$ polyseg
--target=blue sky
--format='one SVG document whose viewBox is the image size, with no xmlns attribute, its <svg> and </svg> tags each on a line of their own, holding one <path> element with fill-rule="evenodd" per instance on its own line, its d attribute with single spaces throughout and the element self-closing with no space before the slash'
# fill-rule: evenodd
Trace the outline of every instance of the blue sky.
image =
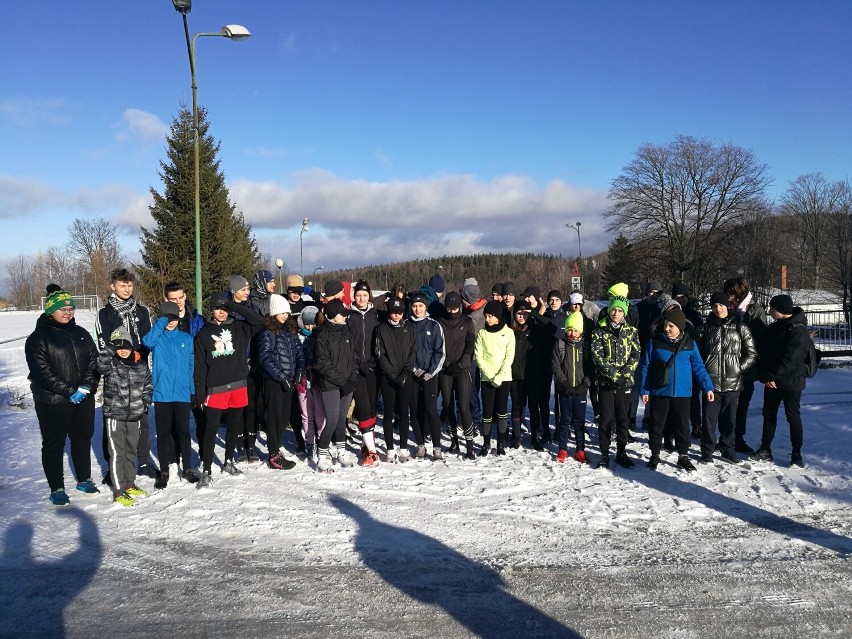
<svg viewBox="0 0 852 639">
<path fill-rule="evenodd" d="M 218 31 L 223 24 L 244 24 L 253 34 L 246 43 L 206 37 L 198 41 L 199 102 L 209 110 L 212 134 L 221 141 L 220 158 L 233 199 L 253 226 L 263 253 L 298 269 L 300 221 L 305 215 L 313 220 L 304 238 L 305 270 L 383 263 L 420 256 L 512 250 L 576 255 L 576 234 L 563 224 L 582 220 L 584 254 L 604 249 L 611 239 L 602 220 L 608 186 L 643 143 L 666 144 L 682 133 L 750 148 L 775 180 L 769 195 L 777 198 L 798 175 L 821 170 L 830 180 L 849 179 L 852 162 L 852 54 L 849 41 L 852 2 L 733 1 L 595 2 L 564 0 L 253 1 L 195 0 L 189 19 L 191 32 Z M 169 0 L 5 3 L 2 11 L 8 26 L 0 43 L 0 131 L 5 146 L 0 158 L 0 261 L 62 245 L 74 217 L 100 216 L 120 225 L 127 258 L 138 260 L 138 226 L 148 224 L 149 187 L 161 190 L 157 164 L 165 155 L 164 135 L 181 102 L 191 104 L 190 75 L 181 19 Z"/>
</svg>

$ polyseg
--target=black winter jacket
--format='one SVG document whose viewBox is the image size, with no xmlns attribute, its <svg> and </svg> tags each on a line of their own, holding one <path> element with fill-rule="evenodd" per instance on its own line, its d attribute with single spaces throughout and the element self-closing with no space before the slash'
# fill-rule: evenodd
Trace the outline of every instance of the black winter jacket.
<svg viewBox="0 0 852 639">
<path fill-rule="evenodd" d="M 404 320 L 395 326 L 388 321 L 379 325 L 376 331 L 374 351 L 374 355 L 383 376 L 390 380 L 395 380 L 403 373 L 412 373 L 415 367 L 416 359 L 415 349 L 416 335 L 415 327 L 411 322 Z"/>
<path fill-rule="evenodd" d="M 113 349 L 109 346 L 99 354 L 97 362 L 98 373 L 104 376 L 103 399 L 103 415 L 120 421 L 137 422 L 150 406 L 153 389 L 152 377 L 146 359 L 134 351 L 127 360 L 118 358 Z"/>
<path fill-rule="evenodd" d="M 591 383 L 592 358 L 590 345 L 590 341 L 584 337 L 578 342 L 571 343 L 564 339 L 558 340 L 554 346 L 551 358 L 551 368 L 554 384 L 558 393 L 565 395 L 585 395 Z"/>
<path fill-rule="evenodd" d="M 245 386 L 249 370 L 246 354 L 253 335 L 264 323 L 264 318 L 252 310 L 229 299 L 227 308 L 231 314 L 239 314 L 246 319 L 240 320 L 230 317 L 221 325 L 210 319 L 196 336 L 194 347 L 195 360 L 194 373 L 196 393 L 200 403 L 204 402 L 209 395 L 231 390 Z"/>
<path fill-rule="evenodd" d="M 273 331 L 267 326 L 256 336 L 259 354 L 259 362 L 265 376 L 277 382 L 292 381 L 298 373 L 304 373 L 306 367 L 304 352 L 301 343 L 296 335 L 291 333 L 282 325 L 277 331 Z"/>
<path fill-rule="evenodd" d="M 742 390 L 744 373 L 755 365 L 758 358 L 753 337 L 747 325 L 741 322 L 738 316 L 733 313 L 722 319 L 711 313 L 699 330 L 698 346 L 706 369 L 712 380 L 715 392 L 733 392 Z"/>
<path fill-rule="evenodd" d="M 347 325 L 328 321 L 323 324 L 316 341 L 316 354 L 315 369 L 320 390 L 325 391 L 340 390 L 347 386 L 354 388 L 355 379 L 358 372 L 359 361 L 352 343 L 351 333 Z"/>
<path fill-rule="evenodd" d="M 446 314 L 437 321 L 443 329 L 446 358 L 441 372 L 450 375 L 457 375 L 470 369 L 476 336 L 473 320 L 460 312 L 453 315 Z"/>
<path fill-rule="evenodd" d="M 108 302 L 104 307 L 99 310 L 96 325 L 97 347 L 100 351 L 106 347 L 112 332 L 117 328 L 124 325 L 121 316 Z M 128 319 L 135 324 L 133 328 L 127 327 L 133 338 L 133 347 L 143 358 L 147 358 L 150 352 L 148 348 L 141 344 L 141 339 L 151 329 L 152 323 L 149 309 L 138 303 L 135 308 L 135 314 Z"/>
<path fill-rule="evenodd" d="M 763 383 L 774 381 L 779 389 L 785 391 L 799 391 L 805 389 L 805 361 L 810 345 L 811 337 L 807 328 L 806 316 L 800 307 L 795 307 L 794 312 L 789 318 L 779 319 L 768 326 L 764 335 L 764 347 L 758 362 L 758 379 Z"/>
<path fill-rule="evenodd" d="M 347 320 L 352 340 L 353 347 L 358 354 L 360 372 L 365 375 L 376 369 L 372 353 L 375 331 L 379 324 L 378 312 L 370 302 L 367 309 L 363 311 L 359 310 L 353 306 Z"/>
<path fill-rule="evenodd" d="M 60 324 L 47 315 L 40 315 L 37 321 L 35 330 L 26 340 L 25 351 L 34 402 L 69 407 L 73 406 L 69 399 L 80 386 L 87 386 L 93 393 L 88 397 L 93 397 L 99 380 L 96 370 L 98 352 L 94 341 L 88 331 L 77 325 L 73 318 L 68 324 Z"/>
</svg>

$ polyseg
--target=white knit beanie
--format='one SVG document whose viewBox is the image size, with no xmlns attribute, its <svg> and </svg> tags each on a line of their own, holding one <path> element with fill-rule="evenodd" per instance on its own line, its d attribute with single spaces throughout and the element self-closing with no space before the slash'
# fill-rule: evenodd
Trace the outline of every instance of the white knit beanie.
<svg viewBox="0 0 852 639">
<path fill-rule="evenodd" d="M 271 317 L 281 313 L 290 313 L 291 311 L 290 305 L 287 299 L 280 295 L 276 294 L 271 294 L 269 300 L 269 313 Z"/>
</svg>

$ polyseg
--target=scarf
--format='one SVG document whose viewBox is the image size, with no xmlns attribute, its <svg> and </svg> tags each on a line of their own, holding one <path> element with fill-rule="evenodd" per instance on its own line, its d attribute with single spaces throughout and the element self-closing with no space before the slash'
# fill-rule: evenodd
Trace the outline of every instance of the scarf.
<svg viewBox="0 0 852 639">
<path fill-rule="evenodd" d="M 741 320 L 744 319 L 748 308 L 751 302 L 753 297 L 750 291 L 743 300 L 733 309 L 738 315 Z"/>
<path fill-rule="evenodd" d="M 119 315 L 124 326 L 130 333 L 133 338 L 134 344 L 137 348 L 141 342 L 141 338 L 139 334 L 137 324 L 136 309 L 137 305 L 135 299 L 131 297 L 126 300 L 122 300 L 113 293 L 109 298 L 108 303 Z"/>
</svg>

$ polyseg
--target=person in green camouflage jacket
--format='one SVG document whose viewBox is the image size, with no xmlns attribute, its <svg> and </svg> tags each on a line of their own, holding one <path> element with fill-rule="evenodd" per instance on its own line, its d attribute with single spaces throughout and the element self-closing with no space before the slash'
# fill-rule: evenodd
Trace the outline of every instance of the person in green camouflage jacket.
<svg viewBox="0 0 852 639">
<path fill-rule="evenodd" d="M 617 447 L 616 463 L 627 468 L 634 466 L 634 462 L 627 456 L 626 447 L 629 436 L 629 411 L 631 391 L 640 356 L 640 348 L 637 329 L 626 322 L 625 317 L 629 308 L 627 300 L 621 297 L 612 297 L 609 303 L 606 316 L 600 319 L 591 336 L 592 357 L 596 370 L 596 379 L 599 389 L 599 406 L 600 410 L 599 441 L 601 456 L 596 467 L 609 468 L 609 448 L 611 443 L 613 427 L 615 427 Z"/>
</svg>

